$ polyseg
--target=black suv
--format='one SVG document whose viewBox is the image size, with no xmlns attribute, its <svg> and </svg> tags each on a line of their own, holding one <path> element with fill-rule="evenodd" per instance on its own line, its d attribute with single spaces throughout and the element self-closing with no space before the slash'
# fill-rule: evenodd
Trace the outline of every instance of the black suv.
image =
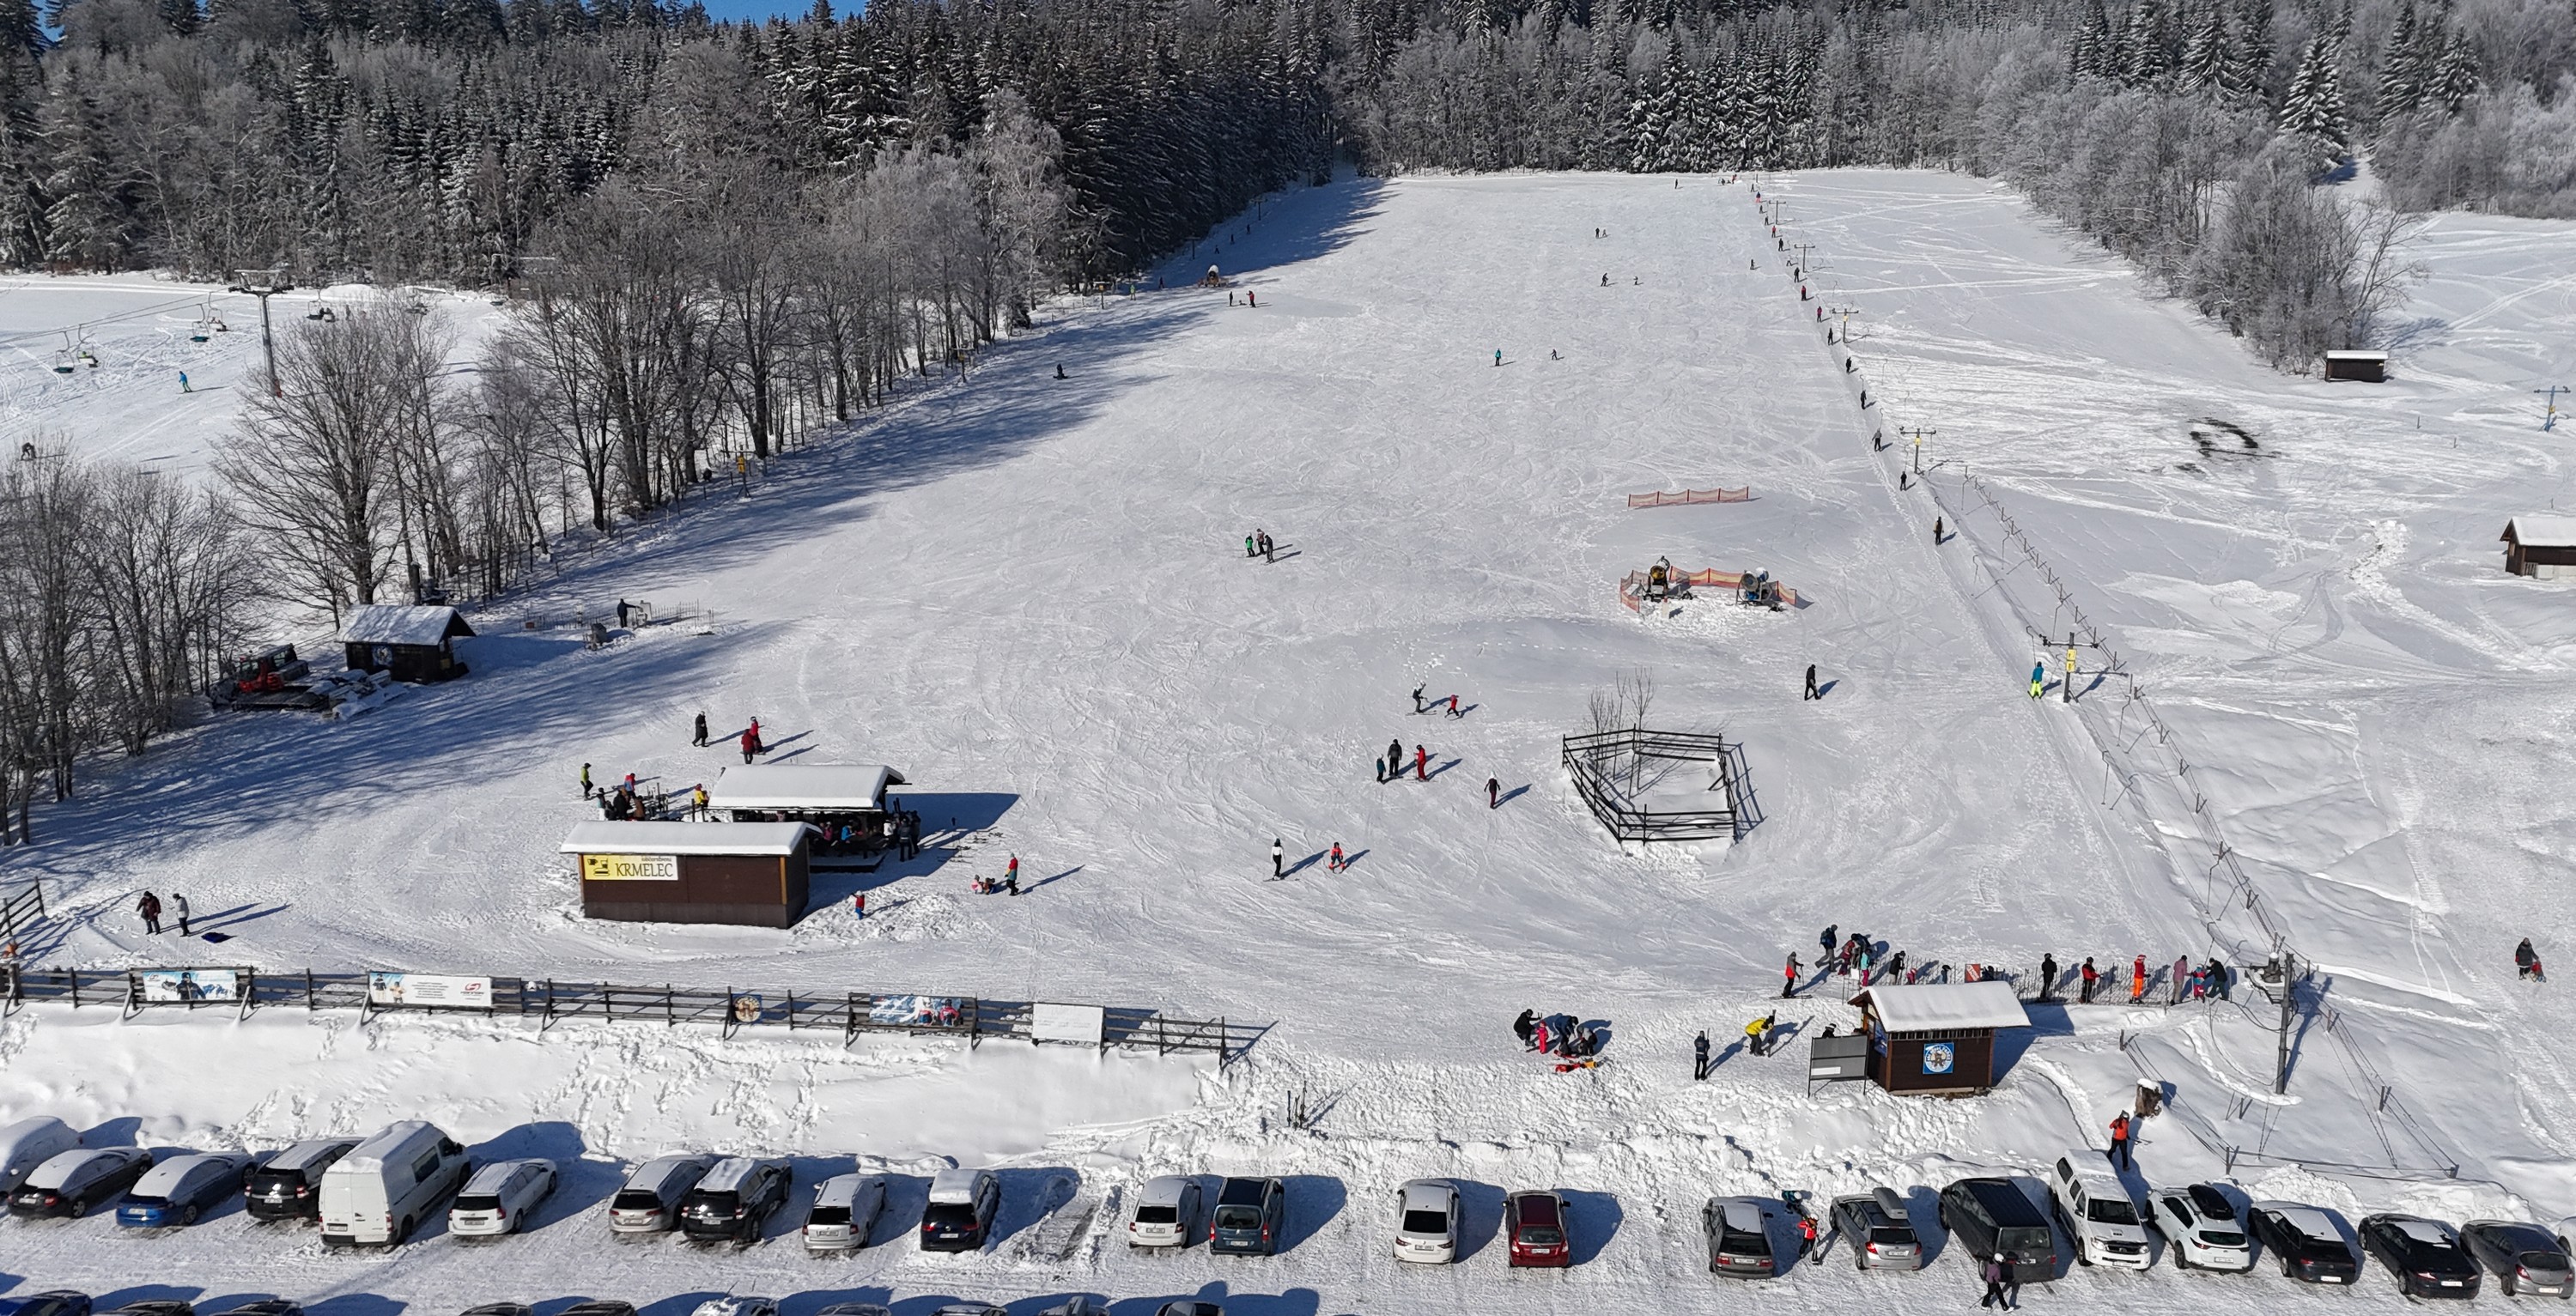
<svg viewBox="0 0 2576 1316">
<path fill-rule="evenodd" d="M 2283 1276 L 2308 1283 L 2348 1285 L 2357 1281 L 2359 1267 L 2333 1219 L 2321 1209 L 2294 1202 L 2257 1202 L 2247 1216 L 2252 1237 L 2280 1264 Z"/>
<path fill-rule="evenodd" d="M 325 1172 L 358 1144 L 356 1139 L 318 1139 L 294 1144 L 262 1164 L 253 1167 L 243 1181 L 245 1211 L 259 1220 L 320 1219 L 320 1183 Z"/>
<path fill-rule="evenodd" d="M 1285 1184 L 1278 1178 L 1228 1178 L 1223 1181 L 1210 1219 L 1209 1250 L 1213 1253 L 1272 1255 L 1277 1252 L 1284 1228 Z"/>
<path fill-rule="evenodd" d="M 2455 1229 L 2441 1221 L 2401 1214 L 2380 1214 L 2359 1221 L 2358 1232 L 2365 1250 L 2385 1265 L 2407 1295 L 2420 1298 L 2473 1298 L 2481 1287 L 2482 1269 L 2461 1243 Z"/>
<path fill-rule="evenodd" d="M 1956 1242 L 1980 1259 L 2002 1253 L 2015 1283 L 2049 1282 L 2055 1278 L 2055 1235 L 2050 1224 L 2019 1186 L 2005 1178 L 1970 1178 L 1954 1182 L 1942 1190 L 1939 1197 L 1939 1220 Z"/>
<path fill-rule="evenodd" d="M 786 1202 L 792 1176 L 784 1163 L 729 1157 L 717 1163 L 683 1201 L 679 1219 L 684 1234 L 693 1240 L 728 1239 L 745 1244 L 758 1241 L 764 1222 Z"/>
</svg>

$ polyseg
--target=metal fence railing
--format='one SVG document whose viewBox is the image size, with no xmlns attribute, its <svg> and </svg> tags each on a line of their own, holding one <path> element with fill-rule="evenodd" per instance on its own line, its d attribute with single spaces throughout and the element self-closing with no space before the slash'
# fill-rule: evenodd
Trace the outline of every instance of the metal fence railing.
<svg viewBox="0 0 2576 1316">
<path fill-rule="evenodd" d="M 30 1001 L 116 1008 L 129 1016 L 146 1009 L 201 1009 L 245 1017 L 262 1008 L 353 1009 L 366 1015 L 437 1010 L 535 1019 L 541 1030 L 573 1018 L 628 1023 L 715 1025 L 727 1038 L 744 1029 L 769 1028 L 837 1034 L 846 1046 L 866 1032 L 963 1037 L 971 1046 L 992 1039 L 1056 1042 L 1095 1042 L 1097 1046 L 1218 1055 L 1221 1066 L 1246 1053 L 1268 1028 L 1216 1019 L 1176 1018 L 1146 1007 L 1070 1006 L 1078 1035 L 1043 1026 L 1040 1015 L 1047 1003 L 942 994 L 628 984 L 498 976 L 476 980 L 489 986 L 471 1006 L 388 1004 L 368 972 L 264 971 L 246 965 L 105 969 L 0 965 L 0 1012 L 13 1012 Z M 1097 1011 L 1096 1037 L 1081 1029 Z"/>
</svg>

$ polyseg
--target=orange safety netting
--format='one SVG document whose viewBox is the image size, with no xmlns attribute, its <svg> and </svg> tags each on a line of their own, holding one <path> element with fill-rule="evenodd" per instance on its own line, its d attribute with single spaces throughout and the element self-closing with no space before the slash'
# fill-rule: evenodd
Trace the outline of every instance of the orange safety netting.
<svg viewBox="0 0 2576 1316">
<path fill-rule="evenodd" d="M 1713 587 L 1741 593 L 1747 573 L 1706 569 L 1696 572 L 1672 572 L 1668 589 Z M 1639 607 L 1637 600 L 1649 583 L 1649 573 L 1641 570 L 1631 572 L 1620 580 L 1619 589 L 1622 601 L 1634 611 Z M 1800 606 L 1795 591 L 1783 585 L 1774 585 L 1783 605 L 1790 607 Z"/>
<path fill-rule="evenodd" d="M 1678 493 L 1657 492 L 1627 495 L 1627 501 L 1629 508 L 1749 501 L 1750 491 L 1748 486 L 1740 489 L 1684 490 Z"/>
</svg>

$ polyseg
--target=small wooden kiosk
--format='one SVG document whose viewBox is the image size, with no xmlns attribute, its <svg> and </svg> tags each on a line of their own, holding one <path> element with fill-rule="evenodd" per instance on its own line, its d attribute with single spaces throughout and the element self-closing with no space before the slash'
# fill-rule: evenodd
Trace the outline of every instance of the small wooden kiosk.
<svg viewBox="0 0 2576 1316">
<path fill-rule="evenodd" d="M 452 640 L 476 635 L 472 628 L 453 607 L 374 604 L 351 608 L 342 631 L 346 665 L 353 670 L 383 673 L 398 681 L 414 683 L 439 682 L 465 675 L 468 669 L 455 658 Z"/>
<path fill-rule="evenodd" d="M 2576 516 L 2518 516 L 2508 521 L 2500 540 L 2506 545 L 2505 568 L 2509 573 L 2544 579 L 2576 577 Z"/>
<path fill-rule="evenodd" d="M 1849 1001 L 1863 1013 L 1862 1031 L 1869 1037 L 1868 1077 L 1892 1093 L 1943 1095 L 1983 1094 L 1994 1085 L 1995 1036 L 1999 1029 L 2029 1027 L 2029 1020 L 2011 984 L 1999 981 L 1950 984 L 1882 985 L 1864 990 Z"/>
<path fill-rule="evenodd" d="M 809 827 L 802 823 L 701 824 L 651 821 L 595 821 L 576 826 L 559 851 L 576 857 L 584 916 L 604 920 L 789 927 L 803 915 L 809 896 Z"/>
</svg>

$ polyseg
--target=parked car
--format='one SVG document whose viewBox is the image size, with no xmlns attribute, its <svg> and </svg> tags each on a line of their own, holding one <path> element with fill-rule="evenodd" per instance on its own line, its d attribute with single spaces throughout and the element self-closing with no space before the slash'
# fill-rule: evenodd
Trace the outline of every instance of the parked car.
<svg viewBox="0 0 2576 1316">
<path fill-rule="evenodd" d="M 569 1306 L 557 1316 L 637 1316 L 637 1309 L 632 1303 L 615 1300 L 586 1300 Z"/>
<path fill-rule="evenodd" d="M 1284 1233 L 1285 1183 L 1278 1178 L 1226 1178 L 1220 1185 L 1216 1205 L 1210 1216 L 1209 1249 L 1212 1253 L 1275 1255 Z"/>
<path fill-rule="evenodd" d="M 1836 1198 L 1827 1210 L 1830 1228 L 1850 1243 L 1856 1269 L 1919 1269 L 1924 1263 L 1924 1251 L 1912 1228 L 1903 1199 L 1893 1189 L 1882 1187 L 1869 1194 Z"/>
<path fill-rule="evenodd" d="M 2568 1298 L 2576 1289 L 2576 1273 L 2571 1273 L 2570 1255 L 2550 1232 L 2530 1223 L 2478 1219 L 2464 1225 L 2459 1234 L 2474 1259 L 2496 1276 L 2506 1296 L 2532 1295 Z"/>
<path fill-rule="evenodd" d="M 612 1234 L 630 1235 L 666 1232 L 678 1226 L 680 1209 L 688 1193 L 697 1186 L 717 1160 L 713 1156 L 680 1154 L 658 1157 L 636 1168 L 609 1202 L 608 1217 Z"/>
<path fill-rule="evenodd" d="M 941 1306 L 934 1312 L 932 1316 L 1009 1316 L 1005 1308 L 977 1302 L 960 1302 Z"/>
<path fill-rule="evenodd" d="M 2473 1299 L 2480 1286 L 2482 1271 L 2450 1225 L 2440 1221 L 2404 1214 L 2391 1213 L 2370 1216 L 2360 1221 L 2357 1230 L 2365 1251 L 2382 1262 L 2409 1297 Z"/>
<path fill-rule="evenodd" d="M 744 1245 L 758 1240 L 766 1221 L 786 1203 L 792 1173 L 786 1161 L 729 1156 L 717 1161 L 685 1197 L 680 1213 L 680 1230 L 691 1240 L 725 1239 Z"/>
<path fill-rule="evenodd" d="M 1399 1261 L 1427 1264 L 1446 1264 L 1456 1259 L 1460 1219 L 1460 1196 L 1454 1183 L 1444 1179 L 1420 1179 L 1406 1182 L 1399 1188 L 1394 1256 Z"/>
<path fill-rule="evenodd" d="M 883 1210 L 887 1194 L 888 1178 L 877 1174 L 835 1175 L 816 1186 L 801 1232 L 808 1252 L 850 1251 L 865 1248 Z"/>
<path fill-rule="evenodd" d="M 115 1212 L 120 1226 L 143 1228 L 191 1225 L 240 1190 L 246 1171 L 254 1164 L 251 1156 L 239 1153 L 204 1153 L 174 1156 L 155 1165 L 137 1181 Z"/>
<path fill-rule="evenodd" d="M 1194 1232 L 1201 1205 L 1201 1186 L 1196 1176 L 1166 1175 L 1149 1180 L 1140 1192 L 1138 1204 L 1127 1228 L 1131 1247 L 1185 1247 Z"/>
<path fill-rule="evenodd" d="M 2287 1201 L 2254 1202 L 2248 1213 L 2248 1227 L 2256 1242 L 2279 1262 L 2283 1276 L 2311 1283 L 2346 1285 L 2356 1281 L 2359 1265 L 2332 1218 L 2320 1208 Z"/>
<path fill-rule="evenodd" d="M 16 1122 L 0 1129 L 0 1195 L 13 1194 L 36 1168 L 52 1158 L 80 1148 L 79 1134 L 63 1121 L 52 1116 L 38 1116 Z"/>
<path fill-rule="evenodd" d="M 558 1183 L 558 1169 L 553 1161 L 541 1158 L 520 1158 L 493 1162 L 478 1169 L 454 1200 L 449 1213 L 449 1233 L 461 1237 L 494 1237 L 521 1231 L 537 1205 L 551 1195 Z"/>
<path fill-rule="evenodd" d="M 323 1174 L 321 1192 L 321 1236 L 325 1245 L 399 1244 L 464 1184 L 473 1167 L 463 1148 L 433 1125 L 424 1121 L 404 1121 L 389 1125 L 335 1161 Z"/>
<path fill-rule="evenodd" d="M 125 1304 L 103 1315 L 106 1316 L 195 1316 L 195 1309 L 192 1303 L 181 1300 L 142 1300 Z"/>
<path fill-rule="evenodd" d="M 231 1307 L 214 1316 L 303 1316 L 303 1307 L 294 1301 L 277 1298 L 252 1301 Z"/>
<path fill-rule="evenodd" d="M 2253 1267 L 2253 1249 L 2244 1224 L 2238 1219 L 2233 1203 L 2213 1185 L 2200 1183 L 2182 1187 L 2152 1187 L 2147 1194 L 2147 1219 L 2166 1240 L 2168 1252 L 2176 1269 L 2203 1269 L 2243 1273 Z"/>
<path fill-rule="evenodd" d="M 358 1138 L 324 1138 L 298 1141 L 249 1169 L 243 1181 L 245 1212 L 259 1220 L 319 1219 L 322 1178 L 329 1169 L 359 1144 Z"/>
<path fill-rule="evenodd" d="M 998 1177 L 988 1170 L 952 1168 L 934 1176 L 920 1229 L 918 1246 L 925 1251 L 966 1252 L 980 1249 L 987 1241 L 992 1222 L 998 1212 L 1000 1190 Z"/>
<path fill-rule="evenodd" d="M 533 1316 L 532 1308 L 528 1304 L 509 1302 L 495 1302 L 479 1305 L 468 1309 L 459 1316 Z"/>
<path fill-rule="evenodd" d="M 777 1304 L 775 1300 L 765 1297 L 736 1295 L 712 1299 L 697 1305 L 692 1316 L 776 1316 Z"/>
<path fill-rule="evenodd" d="M 1076 1295 L 1065 1302 L 1044 1310 L 1038 1316 L 1106 1316 L 1106 1308 L 1099 1302 L 1087 1295 Z"/>
<path fill-rule="evenodd" d="M 1184 1299 L 1163 1304 L 1157 1311 L 1157 1316 L 1223 1316 L 1222 1305 L 1212 1302 Z"/>
<path fill-rule="evenodd" d="M 2014 1283 L 2047 1283 L 2055 1277 L 2055 1238 L 2049 1223 L 2015 1181 L 1996 1177 L 1977 1177 L 1957 1180 L 1943 1189 L 1938 1200 L 1939 1223 L 1966 1252 L 1977 1257 L 2004 1255 Z"/>
<path fill-rule="evenodd" d="M 1508 1266 L 1562 1268 L 1571 1266 L 1570 1214 L 1563 1196 L 1551 1190 L 1525 1190 L 1507 1195 L 1504 1211 L 1504 1226 L 1508 1244 Z"/>
<path fill-rule="evenodd" d="M 2554 1230 L 2555 1237 L 2562 1251 L 2568 1252 L 2572 1256 L 2576 1256 L 2576 1215 L 2560 1220 Z"/>
<path fill-rule="evenodd" d="M 27 1218 L 80 1217 L 95 1207 L 115 1200 L 133 1186 L 153 1165 L 150 1153 L 137 1147 L 67 1150 L 43 1162 L 30 1172 L 9 1199 L 10 1214 Z"/>
<path fill-rule="evenodd" d="M 814 1316 L 891 1316 L 889 1309 L 879 1304 L 851 1302 L 825 1305 L 816 1312 Z"/>
<path fill-rule="evenodd" d="M 2070 1238 L 2079 1264 L 2099 1264 L 2143 1270 L 2152 1263 L 2151 1247 L 2136 1205 L 2101 1151 L 2079 1150 L 2061 1155 L 2053 1164 L 2047 1179 L 2058 1221 Z"/>
<path fill-rule="evenodd" d="M 0 1299 L 0 1316 L 91 1316 L 92 1300 L 88 1294 L 70 1290 L 42 1291 L 11 1299 Z"/>
<path fill-rule="evenodd" d="M 1738 1197 L 1711 1198 L 1703 1207 L 1703 1228 L 1710 1272 L 1745 1277 L 1771 1277 L 1776 1271 L 1764 1217 L 1767 1203 L 1762 1197 Z"/>
</svg>

